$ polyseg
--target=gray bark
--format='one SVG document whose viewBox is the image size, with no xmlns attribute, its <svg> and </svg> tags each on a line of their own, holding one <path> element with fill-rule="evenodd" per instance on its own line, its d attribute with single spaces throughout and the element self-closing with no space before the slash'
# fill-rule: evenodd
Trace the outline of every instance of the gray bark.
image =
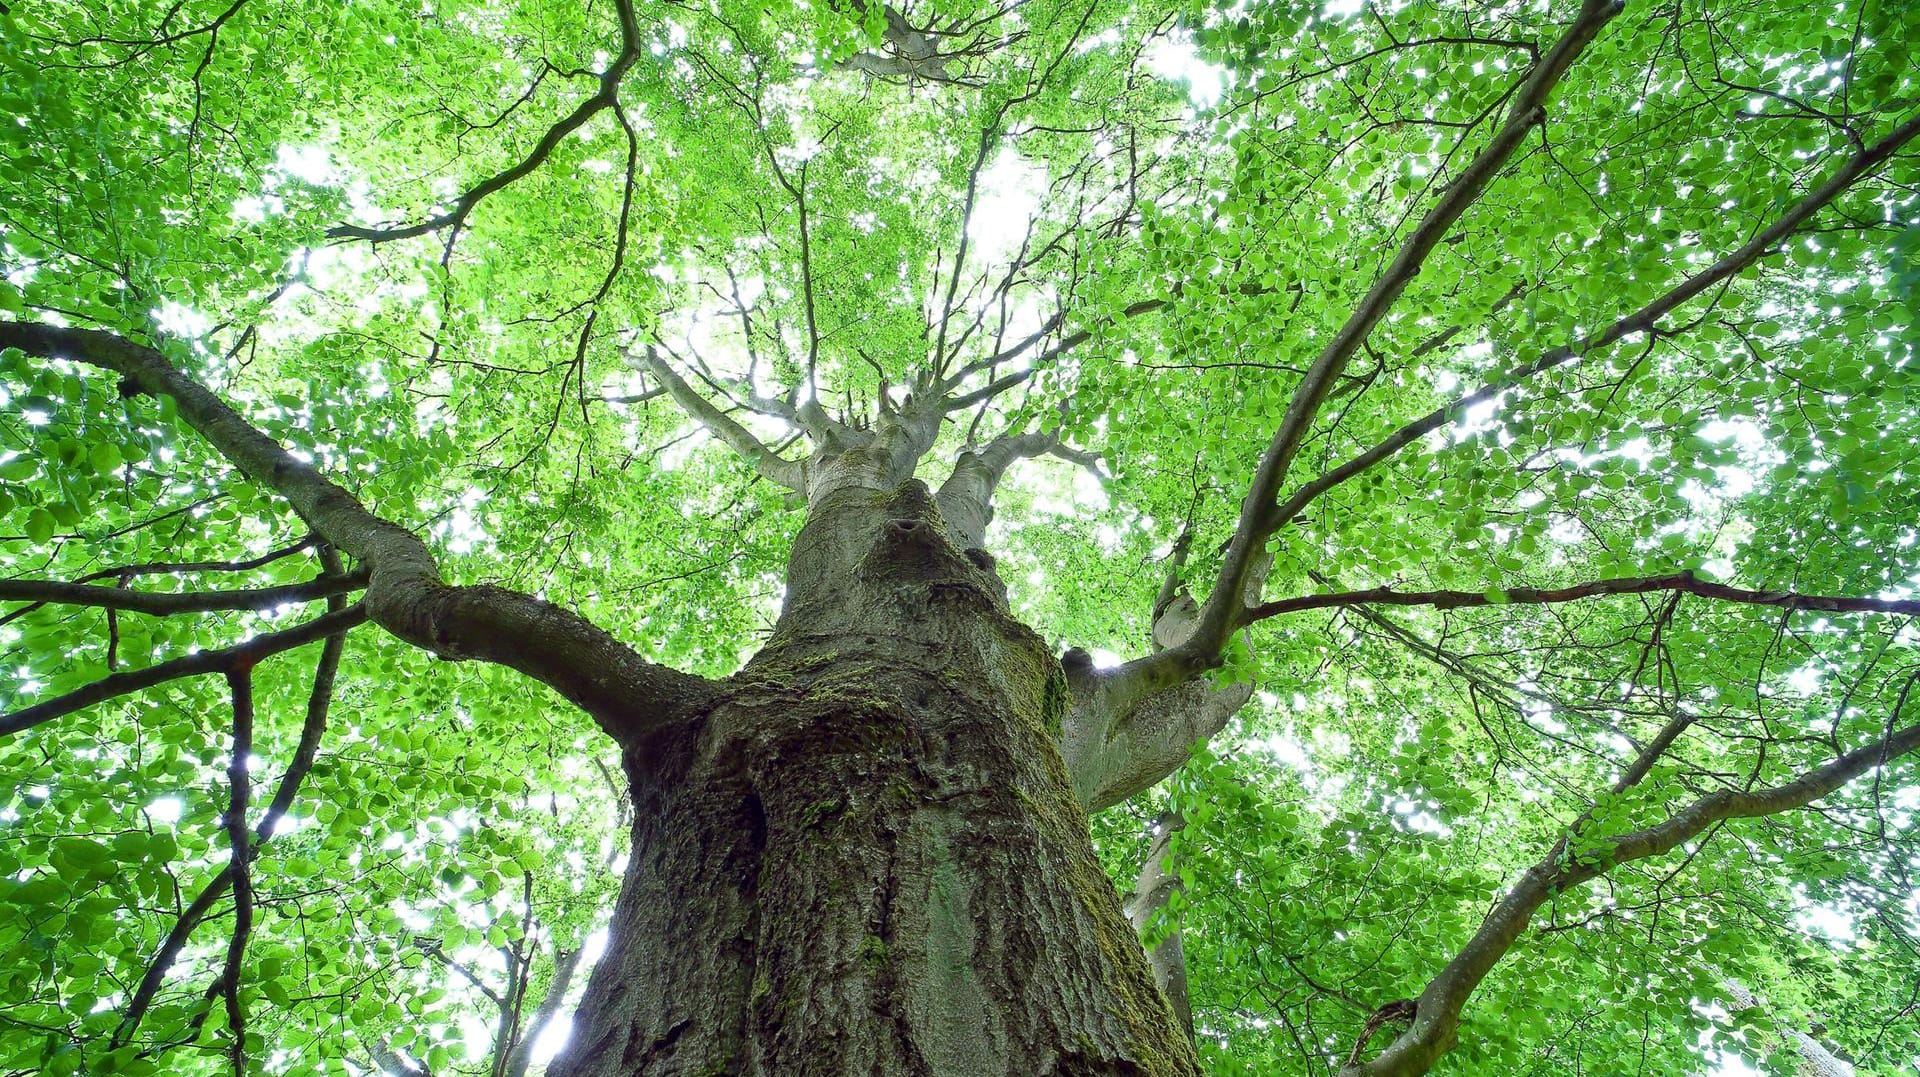
<svg viewBox="0 0 1920 1077">
<path fill-rule="evenodd" d="M 504 665 L 546 684 L 588 713 L 615 739 L 679 718 L 679 711 L 702 700 L 707 681 L 650 663 L 586 618 L 533 596 L 493 586 L 452 586 L 446 583 L 430 550 L 414 533 L 378 515 L 312 465 L 298 459 L 153 348 L 104 332 L 27 322 L 0 322 L 0 347 L 17 347 L 34 355 L 69 358 L 121 374 L 126 391 L 172 397 L 182 418 L 242 473 L 284 498 L 317 535 L 361 564 L 368 579 L 364 603 L 368 618 L 404 641 L 448 659 L 476 659 Z"/>
<path fill-rule="evenodd" d="M 533 1017 L 511 1048 L 502 1068 L 503 1077 L 525 1077 L 531 1065 L 533 1052 L 541 1033 L 548 1027 L 563 1005 L 581 958 L 582 951 L 578 946 L 570 949 L 556 947 L 554 955 L 554 970 L 546 991 Z"/>
<path fill-rule="evenodd" d="M 1134 890 L 1126 905 L 1127 916 L 1137 932 L 1146 933 L 1157 915 L 1167 906 L 1170 898 L 1182 888 L 1171 848 L 1172 838 L 1185 826 L 1185 819 L 1169 811 L 1156 820 L 1152 844 L 1137 877 Z M 1191 1040 L 1194 1030 L 1182 932 L 1179 923 L 1162 925 L 1165 934 L 1148 951 L 1149 963 L 1155 979 Z"/>
<path fill-rule="evenodd" d="M 656 1074 L 1109 1075 L 1197 1075 L 1197 1062 L 1089 845 L 1087 822 L 1054 743 L 1067 703 L 1064 675 L 1044 641 L 1008 614 L 1002 582 L 954 543 L 930 493 L 917 481 L 880 493 L 867 484 L 898 459 L 882 436 L 858 459 L 810 471 L 840 476 L 825 493 L 809 489 L 810 513 L 792 551 L 787 602 L 769 645 L 721 689 L 697 721 L 633 738 L 624 754 L 635 805 L 632 856 L 606 950 L 590 981 L 569 1046 L 550 1068 L 556 1077 Z"/>
<path fill-rule="evenodd" d="M 1216 688 L 1202 679 L 1186 676 L 1164 686 L 1159 680 L 1136 677 L 1137 663 L 1111 670 L 1096 670 L 1086 665 L 1068 668 L 1073 704 L 1061 731 L 1060 747 L 1073 779 L 1075 790 L 1089 811 L 1104 810 L 1152 787 L 1184 763 L 1196 745 L 1211 739 L 1252 696 L 1252 684 L 1235 683 Z M 1198 627 L 1199 606 L 1180 588 L 1178 575 L 1185 557 L 1181 546 L 1158 601 L 1151 631 L 1156 655 L 1184 646 Z M 1246 603 L 1258 603 L 1272 557 L 1262 555 L 1250 569 L 1243 584 Z"/>
<path fill-rule="evenodd" d="M 1798 1058 L 1797 1077 L 1855 1077 L 1855 1068 L 1828 1048 L 1812 1035 L 1797 1028 L 1781 1027 L 1779 1033 L 1793 1049 Z M 1726 986 L 1732 1005 L 1732 1012 L 1765 1007 L 1762 1000 L 1741 984 L 1729 982 Z"/>
</svg>

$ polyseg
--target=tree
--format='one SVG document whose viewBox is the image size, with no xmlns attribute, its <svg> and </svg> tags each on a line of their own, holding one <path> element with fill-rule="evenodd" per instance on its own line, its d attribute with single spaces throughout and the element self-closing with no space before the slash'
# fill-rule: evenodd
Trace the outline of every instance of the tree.
<svg viewBox="0 0 1920 1077">
<path fill-rule="evenodd" d="M 1892 0 L 1241 5 L 1027 2 L 531 4 L 19 3 L 1 17 L 0 322 L 5 808 L 0 810 L 0 1064 L 8 1073 L 527 1073 L 543 1030 L 571 1029 L 548 1074 L 1023 1074 L 1705 1072 L 1717 1064 L 1895 1073 L 1920 1059 L 1914 683 L 1920 679 L 1916 340 L 1920 13 Z"/>
</svg>

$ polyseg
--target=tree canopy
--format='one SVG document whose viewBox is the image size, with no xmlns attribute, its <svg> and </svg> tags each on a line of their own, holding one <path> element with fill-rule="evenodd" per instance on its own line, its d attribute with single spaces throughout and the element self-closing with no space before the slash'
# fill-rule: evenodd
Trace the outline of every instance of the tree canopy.
<svg viewBox="0 0 1920 1077">
<path fill-rule="evenodd" d="M 1920 1062 L 1920 559 L 1920 66 L 1920 9 L 1896 0 L 1310 2 L 428 0 L 14 0 L 0 21 L 0 861 L 0 1073 L 105 1073 L 490 1073 L 537 1072 L 590 968 L 626 855 L 627 804 L 603 699 L 736 671 L 770 631 L 820 445 L 863 445 L 894 425 L 931 424 L 917 474 L 956 498 L 947 519 L 996 563 L 1018 617 L 1128 693 L 1205 686 L 1165 764 L 1114 777 L 1087 797 L 1096 847 L 1154 945 L 1179 940 L 1199 1053 L 1210 1073 L 1907 1073 Z M 406 610 L 382 582 L 420 579 L 446 602 Z M 600 647 L 611 674 L 587 684 L 568 664 Z"/>
</svg>

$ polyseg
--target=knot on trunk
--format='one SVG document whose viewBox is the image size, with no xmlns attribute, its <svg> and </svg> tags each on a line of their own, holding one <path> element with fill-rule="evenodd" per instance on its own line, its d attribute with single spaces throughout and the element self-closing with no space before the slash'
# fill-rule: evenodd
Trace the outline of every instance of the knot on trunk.
<svg viewBox="0 0 1920 1077">
<path fill-rule="evenodd" d="M 923 521 L 931 520 L 937 513 L 934 497 L 926 484 L 919 480 L 910 478 L 903 482 L 885 497 L 885 505 L 899 518 L 910 518 Z"/>
</svg>

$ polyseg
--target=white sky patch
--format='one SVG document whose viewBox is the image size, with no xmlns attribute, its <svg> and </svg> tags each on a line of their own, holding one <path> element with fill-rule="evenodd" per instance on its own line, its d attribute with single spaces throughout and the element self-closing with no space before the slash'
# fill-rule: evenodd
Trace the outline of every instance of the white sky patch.
<svg viewBox="0 0 1920 1077">
<path fill-rule="evenodd" d="M 1849 911 L 1837 905 L 1813 902 L 1806 899 L 1803 894 L 1796 894 L 1796 921 L 1802 931 L 1810 935 L 1843 945 L 1856 941 L 1855 918 Z"/>
<path fill-rule="evenodd" d="M 154 313 L 156 326 L 163 332 L 173 336 L 193 339 L 201 337 L 212 330 L 214 323 L 212 318 L 172 300 L 166 300 Z"/>
<path fill-rule="evenodd" d="M 1225 78 L 1223 69 L 1204 61 L 1191 41 L 1182 39 L 1161 38 L 1143 56 L 1147 66 L 1154 75 L 1167 80 L 1187 83 L 1189 102 L 1200 108 L 1210 107 L 1219 101 L 1224 91 Z"/>
<path fill-rule="evenodd" d="M 1312 770 L 1311 759 L 1307 747 L 1289 733 L 1275 733 L 1255 742 L 1256 749 L 1269 756 L 1275 761 L 1303 774 L 1309 774 Z"/>
<path fill-rule="evenodd" d="M 1002 261 L 1016 252 L 1039 208 L 1046 186 L 1046 172 L 1010 149 L 1003 149 L 980 175 L 978 200 L 968 226 L 969 237 L 978 247 L 978 255 L 990 261 Z"/>
<path fill-rule="evenodd" d="M 491 547 L 492 539 L 477 512 L 485 497 L 479 490 L 468 490 L 462 497 L 461 503 L 454 506 L 432 530 L 446 545 L 447 549 L 456 555 L 469 553 L 480 547 Z"/>
<path fill-rule="evenodd" d="M 570 1039 L 574 1024 L 573 1013 L 556 1014 L 535 1040 L 532 1054 L 535 1065 L 543 1065 L 555 1057 Z M 582 945 L 578 968 L 583 979 L 603 955 L 608 943 L 609 929 L 603 926 L 587 936 Z"/>
<path fill-rule="evenodd" d="M 345 175 L 332 161 L 330 153 L 324 147 L 312 146 L 296 146 L 284 144 L 278 148 L 274 169 L 285 176 L 318 186 L 338 185 L 344 181 Z"/>
<path fill-rule="evenodd" d="M 532 1051 L 532 1060 L 535 1065 L 543 1065 L 552 1060 L 566 1044 L 570 1038 L 573 1028 L 573 1017 L 571 1013 L 556 1015 L 541 1031 L 535 1041 Z"/>
<path fill-rule="evenodd" d="M 488 1058 L 492 1051 L 493 1041 L 492 1032 L 478 1016 L 470 1013 L 464 1013 L 459 1016 L 459 1035 L 466 1059 L 479 1060 Z"/>
</svg>

